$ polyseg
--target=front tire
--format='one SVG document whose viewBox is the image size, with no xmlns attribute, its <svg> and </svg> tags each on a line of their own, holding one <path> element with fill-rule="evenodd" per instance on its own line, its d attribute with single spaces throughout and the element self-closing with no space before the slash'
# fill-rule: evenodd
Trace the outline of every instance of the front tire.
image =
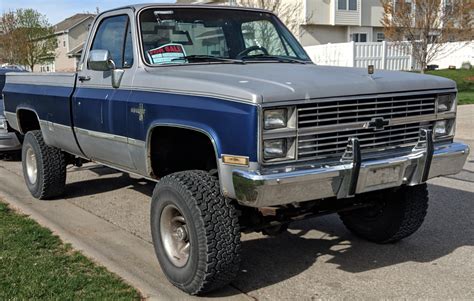
<svg viewBox="0 0 474 301">
<path fill-rule="evenodd" d="M 60 149 L 46 145 L 40 130 L 36 130 L 26 133 L 22 149 L 22 165 L 24 178 L 27 186 L 32 196 L 38 199 L 51 199 L 64 193 L 66 178 L 66 162 L 64 154 Z"/>
<path fill-rule="evenodd" d="M 409 236 L 416 232 L 422 224 L 427 213 L 428 203 L 429 197 L 426 183 L 419 186 L 405 187 L 395 190 L 389 190 L 379 195 L 379 199 L 375 200 L 375 206 L 340 213 L 341 219 L 347 228 L 356 235 L 367 240 L 379 243 L 393 243 Z"/>
<path fill-rule="evenodd" d="M 155 251 L 163 271 L 171 283 L 187 293 L 193 295 L 206 293 L 224 286 L 233 280 L 239 271 L 240 259 L 240 231 L 236 209 L 230 200 L 221 195 L 217 178 L 204 171 L 186 171 L 172 174 L 161 179 L 154 190 L 151 209 L 151 229 Z"/>
</svg>

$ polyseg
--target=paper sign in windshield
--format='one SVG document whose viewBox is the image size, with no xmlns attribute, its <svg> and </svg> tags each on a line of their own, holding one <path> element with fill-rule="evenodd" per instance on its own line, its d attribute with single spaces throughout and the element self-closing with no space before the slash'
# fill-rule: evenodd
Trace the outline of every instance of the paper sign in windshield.
<svg viewBox="0 0 474 301">
<path fill-rule="evenodd" d="M 184 47 L 180 44 L 170 43 L 148 51 L 147 53 L 150 60 L 152 64 L 178 63 L 185 60 L 184 58 L 186 55 Z"/>
</svg>

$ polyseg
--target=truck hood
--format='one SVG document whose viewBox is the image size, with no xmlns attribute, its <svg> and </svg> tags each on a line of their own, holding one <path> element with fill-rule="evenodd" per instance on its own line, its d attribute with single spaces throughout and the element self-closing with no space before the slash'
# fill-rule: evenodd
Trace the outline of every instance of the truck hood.
<svg viewBox="0 0 474 301">
<path fill-rule="evenodd" d="M 151 83 L 155 89 L 203 95 L 213 97 L 220 97 L 256 103 L 265 103 L 333 97 L 416 91 L 446 89 L 453 89 L 457 87 L 454 81 L 441 77 L 405 72 L 399 72 L 376 70 L 373 75 L 369 75 L 367 69 L 357 68 L 322 66 L 311 64 L 265 63 L 250 63 L 246 64 L 220 64 L 194 65 L 174 67 L 169 66 L 163 67 L 148 68 L 147 73 L 158 77 L 156 81 L 151 81 L 148 75 L 145 83 L 137 77 L 135 81 L 135 87 L 141 86 L 148 89 Z"/>
</svg>

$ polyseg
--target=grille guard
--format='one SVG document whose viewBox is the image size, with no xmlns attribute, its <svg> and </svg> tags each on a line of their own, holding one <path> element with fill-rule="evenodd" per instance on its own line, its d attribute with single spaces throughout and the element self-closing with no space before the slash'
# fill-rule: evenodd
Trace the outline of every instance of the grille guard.
<svg viewBox="0 0 474 301">
<path fill-rule="evenodd" d="M 346 149 L 339 162 L 331 165 L 319 165 L 314 164 L 289 168 L 290 167 L 273 168 L 264 172 L 239 170 L 233 170 L 233 183 L 237 200 L 244 205 L 254 207 L 265 207 L 335 197 L 339 199 L 351 197 L 361 193 L 406 185 L 412 186 L 425 183 L 428 179 L 443 175 L 456 174 L 461 170 L 469 153 L 469 147 L 461 143 L 451 143 L 440 145 L 435 147 L 431 130 L 421 129 L 418 142 L 409 154 L 381 159 L 363 160 L 358 139 L 354 138 L 349 139 Z"/>
</svg>

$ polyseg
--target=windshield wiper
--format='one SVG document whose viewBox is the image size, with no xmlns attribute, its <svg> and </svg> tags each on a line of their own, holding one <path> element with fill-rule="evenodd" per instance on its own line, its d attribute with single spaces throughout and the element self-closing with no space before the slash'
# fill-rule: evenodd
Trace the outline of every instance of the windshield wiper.
<svg viewBox="0 0 474 301">
<path fill-rule="evenodd" d="M 241 59 L 244 61 L 256 59 L 259 60 L 273 60 L 284 63 L 292 63 L 307 64 L 311 62 L 309 61 L 303 60 L 289 57 L 273 55 L 268 55 L 260 54 L 262 55 L 258 55 L 246 56 Z"/>
<path fill-rule="evenodd" d="M 172 61 L 186 60 L 191 61 L 209 61 L 207 62 L 213 61 L 228 62 L 232 63 L 245 64 L 244 60 L 226 58 L 208 55 L 188 55 L 190 56 L 185 56 L 177 58 L 172 59 Z"/>
</svg>

